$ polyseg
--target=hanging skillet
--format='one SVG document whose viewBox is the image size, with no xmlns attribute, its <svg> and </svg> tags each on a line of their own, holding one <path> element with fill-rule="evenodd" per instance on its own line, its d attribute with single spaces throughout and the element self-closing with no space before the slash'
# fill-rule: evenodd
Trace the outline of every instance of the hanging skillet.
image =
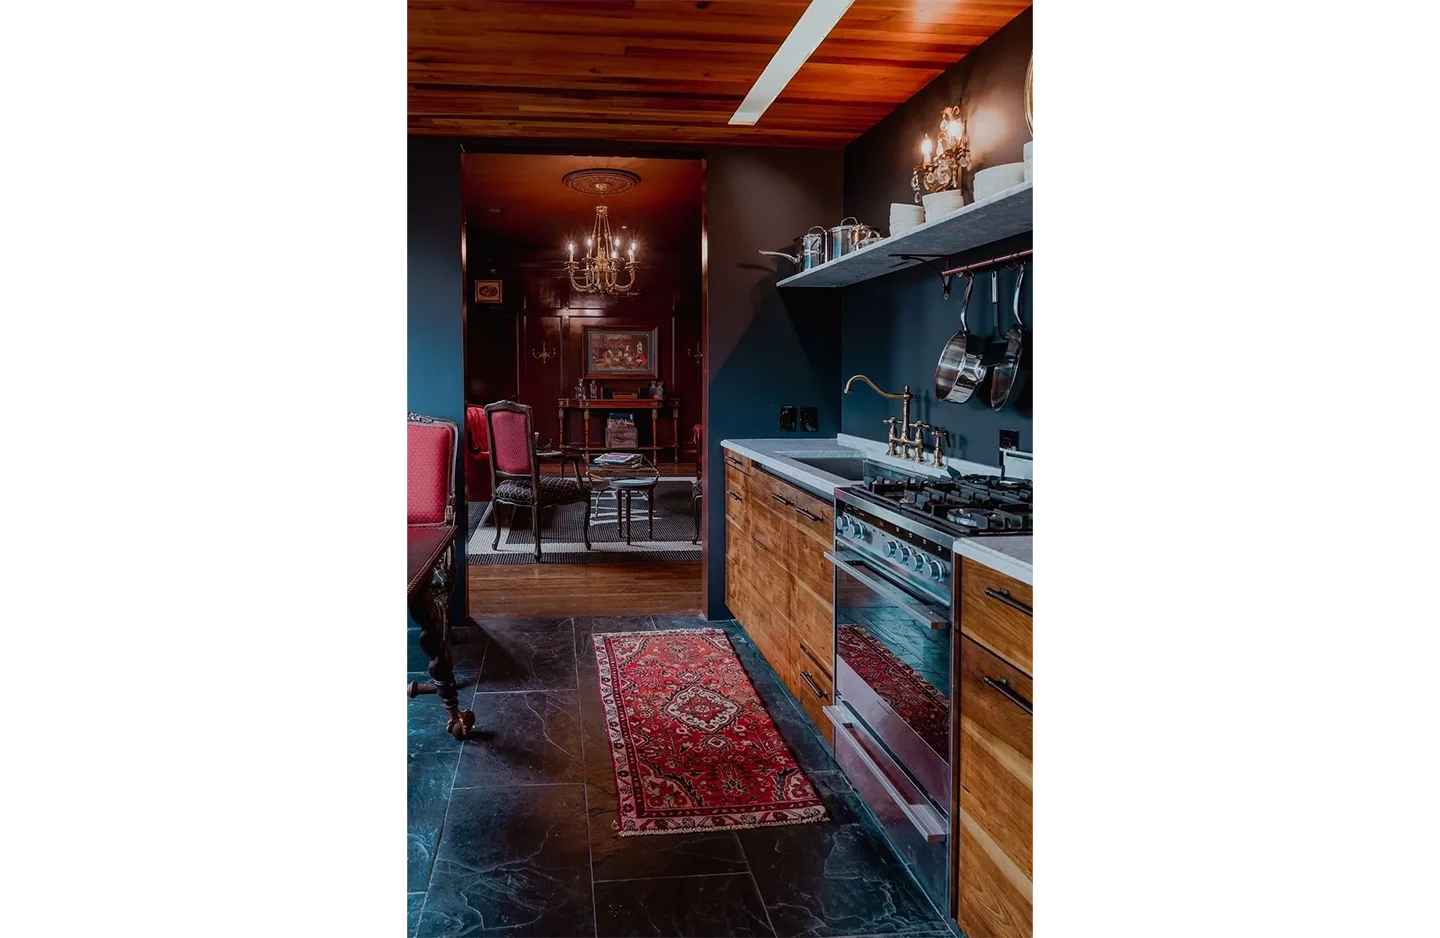
<svg viewBox="0 0 1440 938">
<path fill-rule="evenodd" d="M 968 330 L 967 317 L 968 305 L 973 288 L 974 280 L 973 274 L 966 272 L 966 286 L 961 315 L 961 329 L 947 342 L 937 365 L 934 381 L 934 389 L 937 400 L 963 404 L 970 398 L 985 376 L 986 370 L 983 364 L 983 341 Z"/>
<path fill-rule="evenodd" d="M 1014 293 L 1014 322 L 997 345 L 1003 344 L 1003 350 L 997 362 L 992 366 L 989 393 L 989 404 L 996 411 L 1004 407 L 1014 390 L 1019 369 L 1019 361 L 1023 350 L 1025 326 L 1021 317 L 1021 294 L 1025 273 L 1025 266 L 1022 261 L 1017 275 Z"/>
</svg>

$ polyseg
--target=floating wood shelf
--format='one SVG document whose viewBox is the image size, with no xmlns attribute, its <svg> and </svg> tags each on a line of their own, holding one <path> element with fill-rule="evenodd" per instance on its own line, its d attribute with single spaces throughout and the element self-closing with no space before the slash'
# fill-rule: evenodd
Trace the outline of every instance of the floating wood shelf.
<svg viewBox="0 0 1440 938">
<path fill-rule="evenodd" d="M 897 254 L 929 255 L 947 257 L 1015 235 L 1030 232 L 1033 227 L 1032 182 L 1026 182 L 964 207 L 951 214 L 863 248 L 853 253 L 779 281 L 780 287 L 841 287 L 865 281 L 916 265 L 921 261 L 891 256 Z"/>
</svg>

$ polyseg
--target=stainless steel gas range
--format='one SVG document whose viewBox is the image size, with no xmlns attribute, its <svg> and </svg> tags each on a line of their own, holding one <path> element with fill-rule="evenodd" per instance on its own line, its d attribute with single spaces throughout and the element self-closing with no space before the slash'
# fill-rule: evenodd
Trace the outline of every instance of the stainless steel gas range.
<svg viewBox="0 0 1440 938">
<path fill-rule="evenodd" d="M 835 704 L 825 710 L 835 728 L 835 758 L 875 814 L 893 844 L 939 911 L 948 910 L 951 883 L 950 807 L 952 803 L 955 709 L 952 678 L 958 654 L 952 611 L 953 584 L 952 553 L 956 537 L 1031 533 L 1031 481 L 955 473 L 949 480 L 888 475 L 836 490 L 834 551 L 827 555 L 835 567 Z"/>
</svg>

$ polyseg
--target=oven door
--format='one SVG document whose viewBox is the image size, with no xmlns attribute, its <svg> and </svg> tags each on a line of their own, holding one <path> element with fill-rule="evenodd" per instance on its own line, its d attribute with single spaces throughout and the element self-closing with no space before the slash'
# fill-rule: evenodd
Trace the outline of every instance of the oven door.
<svg viewBox="0 0 1440 938">
<path fill-rule="evenodd" d="M 838 549 L 826 555 L 836 569 L 835 598 L 835 694 L 861 718 L 874 735 L 938 805 L 949 806 L 951 790 L 950 748 L 952 716 L 951 669 L 952 658 L 950 612 L 891 580 L 859 553 Z"/>
</svg>

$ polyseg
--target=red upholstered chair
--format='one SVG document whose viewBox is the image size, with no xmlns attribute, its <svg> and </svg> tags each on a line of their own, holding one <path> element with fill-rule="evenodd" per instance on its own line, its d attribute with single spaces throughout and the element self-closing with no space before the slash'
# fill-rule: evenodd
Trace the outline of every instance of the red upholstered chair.
<svg viewBox="0 0 1440 938">
<path fill-rule="evenodd" d="M 458 427 L 453 421 L 412 413 L 407 415 L 407 523 L 411 525 L 453 524 L 455 520 L 455 470 L 458 442 Z"/>
<path fill-rule="evenodd" d="M 465 477 L 467 502 L 488 500 L 490 496 L 490 479 L 487 465 L 489 457 L 488 446 L 488 436 L 485 425 L 484 408 L 479 405 L 467 405 L 465 416 Z"/>
<path fill-rule="evenodd" d="M 507 401 L 485 405 L 484 412 L 487 434 L 490 444 L 490 472 L 495 510 L 496 532 L 491 549 L 498 548 L 501 522 L 500 505 L 511 506 L 511 524 L 516 506 L 531 509 L 535 559 L 539 563 L 542 557 L 540 515 L 542 508 L 585 502 L 586 520 L 582 527 L 586 550 L 590 549 L 588 514 L 591 490 L 584 484 L 580 457 L 569 454 L 561 458 L 575 463 L 576 479 L 540 475 L 532 410 L 529 406 Z"/>
</svg>

